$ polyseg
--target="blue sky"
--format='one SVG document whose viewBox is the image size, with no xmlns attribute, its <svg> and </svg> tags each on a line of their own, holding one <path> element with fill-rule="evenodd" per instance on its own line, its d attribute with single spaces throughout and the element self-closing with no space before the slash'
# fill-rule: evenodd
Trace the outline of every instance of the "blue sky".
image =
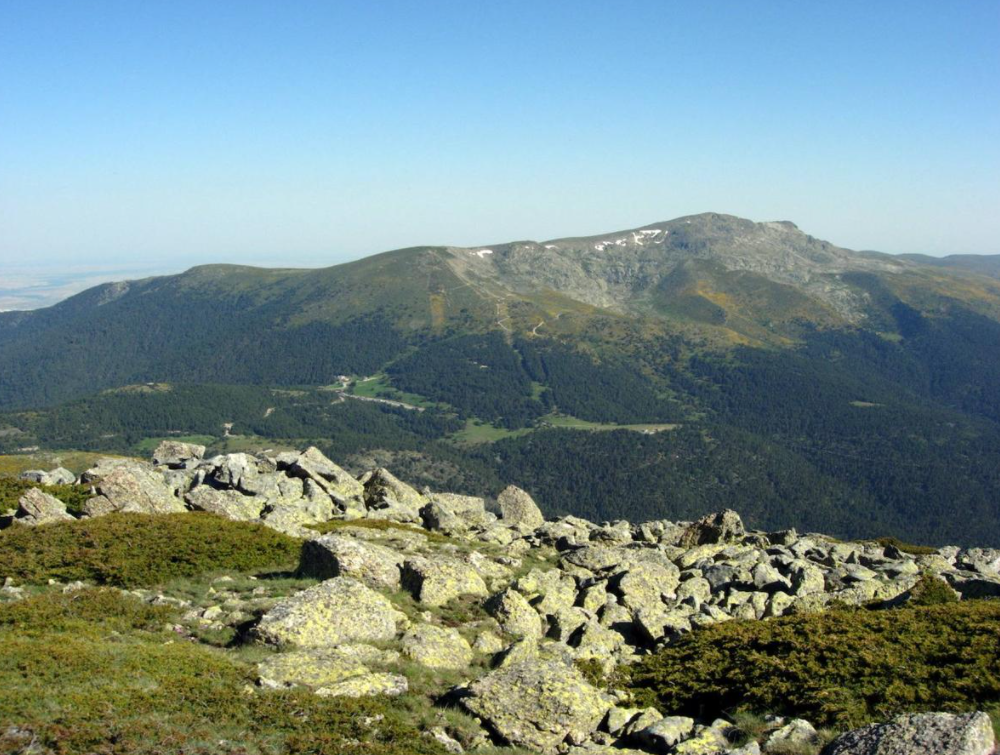
<svg viewBox="0 0 1000 755">
<path fill-rule="evenodd" d="M 0 5 L 0 270 L 73 264 L 169 271 L 212 260 L 265 264 L 331 264 L 386 249 L 428 243 L 474 244 L 611 231 L 703 211 L 729 212 L 759 220 L 790 219 L 812 234 L 845 246 L 896 252 L 1000 254 L 1000 4 L 994 0 L 963 2 L 808 2 L 728 1 L 416 2 L 5 0 Z"/>
</svg>

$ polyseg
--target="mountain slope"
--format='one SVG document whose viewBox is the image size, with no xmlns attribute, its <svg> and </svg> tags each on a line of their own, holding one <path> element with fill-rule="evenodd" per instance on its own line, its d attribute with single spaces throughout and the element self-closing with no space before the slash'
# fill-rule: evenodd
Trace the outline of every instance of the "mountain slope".
<svg viewBox="0 0 1000 755">
<path fill-rule="evenodd" d="M 621 330 L 631 330 L 646 339 L 676 334 L 722 348 L 733 344 L 788 345 L 815 328 L 884 328 L 896 300 L 934 315 L 956 303 L 993 319 L 1000 313 L 1000 281 L 984 276 L 951 274 L 938 268 L 877 254 L 850 252 L 806 235 L 790 223 L 756 223 L 726 215 L 705 214 L 603 236 L 501 244 L 483 248 L 425 247 L 400 250 L 321 270 L 273 270 L 227 265 L 201 266 L 179 275 L 99 286 L 48 309 L 0 314 L 0 408 L 44 404 L 134 382 L 167 380 L 289 384 L 330 382 L 337 374 L 374 372 L 412 344 L 454 333 L 495 331 L 574 340 L 594 331 L 615 350 Z"/>
<path fill-rule="evenodd" d="M 0 449 L 77 447 L 133 453 L 154 437 L 198 433 L 224 449 L 314 443 L 340 456 L 376 459 L 425 484 L 482 494 L 501 479 L 532 489 L 549 511 L 600 517 L 691 517 L 724 505 L 739 506 L 756 525 L 777 528 L 799 522 L 848 537 L 890 534 L 933 542 L 1000 541 L 1000 279 L 966 269 L 851 251 L 811 238 L 789 223 L 759 223 L 711 213 L 597 237 L 470 247 L 415 247 L 321 270 L 267 270 L 236 266 L 204 266 L 179 275 L 96 287 L 45 311 L 0 314 L 0 410 L 35 409 L 0 416 Z M 180 386 L 169 394 L 95 393 L 142 382 Z M 320 390 L 345 375 L 353 378 L 336 393 Z M 608 496 L 608 489 L 634 486 L 634 497 Z M 252 400 L 233 385 L 260 385 Z"/>
</svg>

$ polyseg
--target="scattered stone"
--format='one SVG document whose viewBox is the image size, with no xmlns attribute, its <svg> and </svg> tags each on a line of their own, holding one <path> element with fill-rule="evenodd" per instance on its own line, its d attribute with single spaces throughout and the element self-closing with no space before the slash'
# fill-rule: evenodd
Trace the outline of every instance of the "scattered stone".
<svg viewBox="0 0 1000 755">
<path fill-rule="evenodd" d="M 436 669 L 459 669 L 467 667 L 472 661 L 473 653 L 469 644 L 455 628 L 444 628 L 428 624 L 421 624 L 410 629 L 402 638 L 402 654 L 425 667 Z"/>
<path fill-rule="evenodd" d="M 165 466 L 169 468 L 182 468 L 189 462 L 203 459 L 206 450 L 205 446 L 176 441 L 164 440 L 157 447 L 152 456 L 152 463 L 157 466 Z"/>
<path fill-rule="evenodd" d="M 688 547 L 706 544 L 714 544 L 734 542 L 738 541 L 744 537 L 746 533 L 743 523 L 737 512 L 730 509 L 705 516 L 693 524 L 683 536 L 681 544 Z"/>
<path fill-rule="evenodd" d="M 405 676 L 391 673 L 380 672 L 359 675 L 315 690 L 315 695 L 327 697 L 345 697 L 356 698 L 380 695 L 385 696 L 397 696 L 408 692 L 408 681 Z"/>
<path fill-rule="evenodd" d="M 779 753 L 784 752 L 793 747 L 809 745 L 817 741 L 818 737 L 815 729 L 809 722 L 802 719 L 794 719 L 769 735 L 762 750 L 766 753 Z"/>
<path fill-rule="evenodd" d="M 417 523 L 421 521 L 420 510 L 426 503 L 426 498 L 415 489 L 401 481 L 384 468 L 378 468 L 371 473 L 364 484 L 364 501 L 369 517 L 407 523 Z"/>
<path fill-rule="evenodd" d="M 502 632 L 518 637 L 530 637 L 537 638 L 542 636 L 542 625 L 541 618 L 525 597 L 512 587 L 508 587 L 491 598 L 485 605 L 487 612 L 496 620 Z"/>
<path fill-rule="evenodd" d="M 30 488 L 19 498 L 17 510 L 13 518 L 13 523 L 28 526 L 35 526 L 62 521 L 71 521 L 75 518 L 67 512 L 66 505 L 58 499 L 36 488 Z"/>
<path fill-rule="evenodd" d="M 266 503 L 262 498 L 246 495 L 234 489 L 217 489 L 207 485 L 200 485 L 189 492 L 184 496 L 185 500 L 193 509 L 213 513 L 236 521 L 258 521 Z"/>
<path fill-rule="evenodd" d="M 102 460 L 99 466 L 87 471 L 84 475 L 94 481 L 98 495 L 84 503 L 84 513 L 89 516 L 97 516 L 113 512 L 156 514 L 179 513 L 187 510 L 184 503 L 165 482 L 163 476 L 147 463 L 124 459 Z"/>
<path fill-rule="evenodd" d="M 504 489 L 499 495 L 497 500 L 501 513 L 502 520 L 507 524 L 522 525 L 529 529 L 533 529 L 544 524 L 544 518 L 538 506 L 527 492 L 515 486 L 511 485 Z"/>
<path fill-rule="evenodd" d="M 484 597 L 488 595 L 488 587 L 473 567 L 460 561 L 443 558 L 412 557 L 403 563 L 401 578 L 402 586 L 422 604 L 431 607 L 440 606 L 457 597 L 465 595 Z"/>
<path fill-rule="evenodd" d="M 330 647 L 346 643 L 390 640 L 396 636 L 397 626 L 405 621 L 405 616 L 394 608 L 387 598 L 354 579 L 337 576 L 282 601 L 264 615 L 254 630 L 256 638 L 265 643 L 279 646 L 316 647 Z"/>
<path fill-rule="evenodd" d="M 401 583 L 400 570 L 402 557 L 398 552 L 376 543 L 368 543 L 345 535 L 329 534 L 303 543 L 299 571 L 302 575 L 323 579 L 342 576 L 355 578 L 373 588 L 399 589 Z"/>
<path fill-rule="evenodd" d="M 688 737 L 693 733 L 695 724 L 693 719 L 681 716 L 670 716 L 662 718 L 639 732 L 635 736 L 640 742 L 664 752 Z"/>
<path fill-rule="evenodd" d="M 585 680 L 578 670 L 555 661 L 528 660 L 496 670 L 469 685 L 468 694 L 462 701 L 463 706 L 474 715 L 479 716 L 498 735 L 511 744 L 544 753 L 555 753 L 564 742 L 581 744 L 596 730 L 610 707 L 609 701 Z"/>
</svg>

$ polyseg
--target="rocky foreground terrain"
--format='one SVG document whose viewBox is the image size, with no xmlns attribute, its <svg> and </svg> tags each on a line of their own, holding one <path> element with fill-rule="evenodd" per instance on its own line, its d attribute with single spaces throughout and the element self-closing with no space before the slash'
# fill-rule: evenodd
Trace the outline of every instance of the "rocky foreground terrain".
<svg viewBox="0 0 1000 755">
<path fill-rule="evenodd" d="M 150 602 L 174 601 L 187 612 L 185 620 L 208 629 L 237 628 L 243 641 L 274 649 L 258 663 L 258 688 L 300 686 L 330 698 L 403 695 L 425 669 L 450 671 L 456 683 L 438 691 L 437 703 L 469 713 L 480 727 L 472 734 L 438 726 L 427 732 L 453 753 L 499 744 L 537 753 L 802 753 L 819 751 L 820 733 L 806 720 L 771 720 L 760 740 L 734 747 L 725 711 L 708 711 L 702 720 L 633 705 L 628 693 L 615 689 L 616 671 L 697 629 L 723 622 L 816 612 L 835 605 L 903 605 L 931 577 L 960 599 L 1000 597 L 1000 550 L 946 547 L 916 555 L 894 544 L 843 542 L 818 534 L 747 531 L 736 512 L 726 510 L 694 522 L 594 523 L 570 516 L 548 521 L 528 493 L 511 485 L 495 500 L 415 489 L 381 468 L 355 478 L 314 449 L 275 456 L 236 454 L 204 459 L 204 447 L 165 441 L 149 463 L 119 458 L 105 459 L 77 480 L 94 488 L 82 516 L 98 517 L 117 512 L 160 514 L 206 511 L 234 520 L 256 522 L 303 540 L 298 574 L 318 581 L 312 586 L 284 597 L 230 592 L 220 579 L 211 605 L 196 605 L 141 589 L 133 593 Z M 994 751 L 994 733 L 987 714 L 923 713 L 841 734 L 823 750 L 834 755 L 902 755 L 906 753 L 985 755 Z M 15 528 L 74 519 L 59 499 L 31 488 L 3 523 Z M 78 481 L 64 470 L 25 473 L 42 485 Z M 23 588 L 9 583 L 1 592 L 15 599 Z"/>
</svg>

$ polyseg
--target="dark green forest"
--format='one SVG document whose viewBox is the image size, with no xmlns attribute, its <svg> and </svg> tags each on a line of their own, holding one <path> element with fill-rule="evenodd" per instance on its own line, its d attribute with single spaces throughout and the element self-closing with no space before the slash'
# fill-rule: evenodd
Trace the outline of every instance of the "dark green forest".
<svg viewBox="0 0 1000 755">
<path fill-rule="evenodd" d="M 330 289 L 238 289 L 188 291 L 182 278 L 136 282 L 129 296 L 103 304 L 116 290 L 101 286 L 29 318 L 14 312 L 0 317 L 0 420 L 0 453 L 34 447 L 146 454 L 156 438 L 198 435 L 216 451 L 316 444 L 337 460 L 382 457 L 401 477 L 437 488 L 489 495 L 511 482 L 532 491 L 548 514 L 574 513 L 597 519 L 691 518 L 726 505 L 740 510 L 753 525 L 764 528 L 800 527 L 847 537 L 894 535 L 914 542 L 1000 544 L 1000 324 L 954 299 L 934 298 L 919 310 L 888 290 L 884 277 L 852 272 L 843 277 L 870 300 L 865 327 L 822 327 L 802 321 L 796 345 L 717 348 L 675 335 L 648 336 L 637 321 L 598 316 L 572 338 L 531 337 L 497 330 L 403 328 L 377 307 L 362 315 L 310 320 L 295 315 L 329 303 Z M 420 409 L 355 399 L 325 388 L 342 376 L 380 376 L 386 399 L 417 401 Z M 675 424 L 650 435 L 620 425 Z M 357 296 L 346 282 L 336 295 Z M 485 422 L 489 433 L 467 433 Z M 358 311 L 352 298 L 344 312 Z"/>
</svg>

